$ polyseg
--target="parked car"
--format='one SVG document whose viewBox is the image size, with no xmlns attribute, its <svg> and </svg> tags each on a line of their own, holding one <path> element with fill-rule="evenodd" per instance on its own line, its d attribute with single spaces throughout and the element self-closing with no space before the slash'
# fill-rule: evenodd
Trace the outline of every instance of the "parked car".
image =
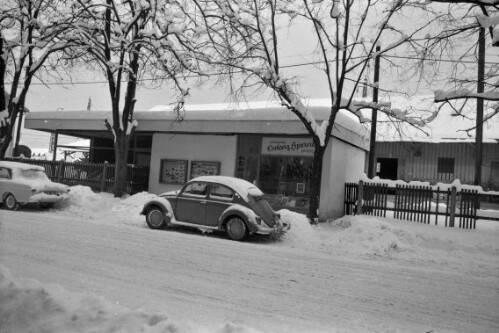
<svg viewBox="0 0 499 333">
<path fill-rule="evenodd" d="M 51 207 L 57 202 L 68 198 L 69 187 L 59 183 L 52 182 L 47 176 L 43 167 L 24 163 L 5 161 L 0 161 L 0 201 L 7 210 L 17 210 L 19 206 L 32 203 L 36 203 L 41 207 Z"/>
<path fill-rule="evenodd" d="M 273 210 L 266 200 L 262 191 L 253 184 L 238 178 L 222 176 L 202 176 L 191 180 L 179 191 L 165 193 L 145 203 L 141 213 L 145 215 L 147 224 L 151 229 L 160 229 L 170 225 L 179 225 L 224 231 L 231 240 L 243 241 L 248 235 L 255 234 L 269 235 L 271 237 L 278 237 L 288 230 L 290 225 L 282 222 L 279 214 Z"/>
</svg>

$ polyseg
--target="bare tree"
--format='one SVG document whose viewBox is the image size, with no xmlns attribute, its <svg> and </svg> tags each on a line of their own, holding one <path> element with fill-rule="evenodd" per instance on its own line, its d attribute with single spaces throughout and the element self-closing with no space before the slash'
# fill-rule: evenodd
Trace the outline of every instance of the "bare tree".
<svg viewBox="0 0 499 333">
<path fill-rule="evenodd" d="M 403 45 L 417 44 L 417 39 L 424 26 L 410 30 L 395 27 L 393 22 L 397 15 L 402 14 L 405 7 L 410 6 L 410 10 L 424 10 L 424 6 L 410 1 L 362 1 L 346 0 L 342 1 L 298 0 L 285 1 L 269 0 L 234 1 L 230 0 L 194 0 L 195 8 L 190 10 L 189 15 L 192 25 L 207 33 L 198 38 L 198 57 L 222 73 L 234 89 L 234 94 L 244 96 L 245 92 L 256 87 L 270 88 L 274 95 L 303 123 L 314 143 L 314 152 L 310 202 L 308 217 L 314 222 L 318 221 L 323 159 L 331 137 L 337 114 L 342 109 L 348 110 L 364 121 L 361 108 L 376 108 L 388 115 L 416 126 L 424 125 L 425 121 L 421 115 L 412 116 L 403 111 L 392 109 L 389 104 L 355 101 L 354 96 L 358 84 L 363 81 L 369 63 L 377 54 L 382 55 Z M 317 46 L 316 55 L 318 66 L 322 73 L 323 84 L 327 86 L 330 111 L 328 119 L 320 124 L 308 109 L 306 99 L 298 93 L 300 86 L 306 84 L 296 77 L 288 77 L 282 61 L 283 52 L 281 45 L 292 37 L 284 35 L 282 28 L 288 25 L 296 24 L 309 31 Z M 374 49 L 382 42 L 387 43 L 379 53 Z M 300 49 L 300 45 L 295 45 L 295 49 Z"/>
<path fill-rule="evenodd" d="M 165 0 L 120 1 L 108 0 L 97 1 L 77 0 L 75 4 L 79 13 L 77 22 L 74 26 L 71 38 L 79 43 L 80 47 L 72 50 L 68 57 L 72 59 L 78 58 L 99 68 L 107 80 L 112 108 L 112 118 L 103 120 L 105 125 L 114 138 L 115 160 L 116 165 L 114 195 L 121 196 L 125 193 L 128 153 L 130 138 L 138 124 L 134 117 L 134 110 L 136 99 L 136 90 L 142 78 L 157 80 L 173 80 L 179 90 L 179 97 L 176 106 L 177 110 L 182 109 L 184 97 L 188 95 L 188 90 L 181 87 L 182 82 L 178 76 L 187 70 L 195 71 L 197 67 L 195 58 L 190 57 L 183 46 L 184 41 L 188 36 L 183 20 L 183 14 L 179 7 Z"/>
<path fill-rule="evenodd" d="M 448 107 L 452 108 L 455 115 L 474 118 L 476 113 L 475 109 L 477 100 L 485 100 L 488 111 L 483 117 L 483 123 L 488 121 L 499 113 L 499 86 L 498 82 L 499 76 L 499 64 L 478 59 L 480 28 L 485 30 L 486 48 L 485 52 L 490 54 L 495 46 L 499 46 L 499 30 L 495 29 L 499 22 L 499 1 L 476 0 L 472 1 L 455 1 L 433 0 L 431 2 L 448 4 L 447 15 L 441 17 L 443 29 L 429 38 L 422 54 L 427 59 L 434 60 L 446 69 L 447 74 L 444 78 L 446 85 L 435 91 L 435 102 L 440 103 L 439 108 Z M 477 67 L 481 61 L 484 68 L 482 79 L 477 77 Z M 448 63 L 441 63 L 442 55 L 448 56 Z M 468 131 L 475 130 L 476 125 L 463 130 Z M 479 84 L 484 85 L 480 90 L 476 89 Z"/>
<path fill-rule="evenodd" d="M 0 158 L 4 158 L 8 147 L 12 139 L 13 128 L 19 114 L 24 110 L 27 95 L 32 81 L 36 77 L 41 80 L 48 71 L 57 71 L 55 67 L 49 64 L 48 61 L 69 45 L 62 38 L 72 20 L 72 16 L 68 15 L 69 11 L 65 1 L 41 0 L 7 0 L 2 2 L 0 9 Z"/>
</svg>

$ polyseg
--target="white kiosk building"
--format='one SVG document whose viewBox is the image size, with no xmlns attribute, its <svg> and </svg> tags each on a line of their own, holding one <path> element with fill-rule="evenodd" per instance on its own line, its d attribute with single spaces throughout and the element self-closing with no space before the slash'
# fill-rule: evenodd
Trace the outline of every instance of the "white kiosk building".
<svg viewBox="0 0 499 333">
<path fill-rule="evenodd" d="M 277 208 L 285 208 L 304 213 L 308 210 L 313 153 L 313 143 L 304 126 L 295 115 L 279 104 L 270 102 L 254 102 L 243 105 L 225 104 L 186 105 L 181 122 L 170 107 L 158 106 L 149 111 L 135 111 L 134 116 L 138 123 L 130 148 L 129 163 L 150 166 L 148 192 L 159 194 L 168 191 L 180 189 L 187 180 L 197 176 L 217 174 L 242 178 L 254 183 L 269 196 L 272 205 Z M 369 133 L 348 111 L 341 111 L 337 116 L 333 134 L 324 157 L 320 210 L 320 219 L 336 218 L 343 215 L 344 183 L 357 181 L 365 170 L 367 152 L 369 145 Z M 104 120 L 112 118 L 110 112 L 88 111 L 77 112 L 67 111 L 61 112 L 30 112 L 26 118 L 25 128 L 76 136 L 90 139 L 90 162 L 114 162 L 113 139 L 104 124 Z M 312 102 L 308 107 L 318 121 L 328 118 L 330 108 Z"/>
</svg>

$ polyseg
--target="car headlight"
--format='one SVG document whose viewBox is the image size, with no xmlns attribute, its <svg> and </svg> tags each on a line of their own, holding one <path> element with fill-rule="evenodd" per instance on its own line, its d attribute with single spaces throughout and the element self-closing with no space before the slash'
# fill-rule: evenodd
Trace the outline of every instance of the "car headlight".
<svg viewBox="0 0 499 333">
<path fill-rule="evenodd" d="M 262 223 L 261 218 L 260 216 L 256 216 L 255 219 L 258 225 L 261 225 L 261 221 Z"/>
</svg>

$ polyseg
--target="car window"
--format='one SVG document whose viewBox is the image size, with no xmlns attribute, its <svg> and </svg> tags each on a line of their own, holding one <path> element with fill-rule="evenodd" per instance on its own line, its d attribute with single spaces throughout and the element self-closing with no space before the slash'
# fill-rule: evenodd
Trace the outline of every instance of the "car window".
<svg viewBox="0 0 499 333">
<path fill-rule="evenodd" d="M 234 194 L 232 190 L 222 185 L 216 184 L 212 184 L 210 194 L 210 198 L 222 199 L 227 200 L 232 200 L 234 196 Z"/>
<path fill-rule="evenodd" d="M 49 180 L 49 179 L 44 170 L 32 169 L 20 169 L 15 172 L 16 178 L 18 177 L 30 180 Z"/>
<path fill-rule="evenodd" d="M 205 196 L 206 195 L 207 185 L 206 183 L 201 183 L 195 182 L 188 185 L 187 186 L 183 192 L 182 195 L 184 195 Z"/>
<path fill-rule="evenodd" d="M 6 168 L 0 167 L 0 178 L 6 179 L 10 179 L 11 177 L 11 172 L 10 170 Z"/>
</svg>

